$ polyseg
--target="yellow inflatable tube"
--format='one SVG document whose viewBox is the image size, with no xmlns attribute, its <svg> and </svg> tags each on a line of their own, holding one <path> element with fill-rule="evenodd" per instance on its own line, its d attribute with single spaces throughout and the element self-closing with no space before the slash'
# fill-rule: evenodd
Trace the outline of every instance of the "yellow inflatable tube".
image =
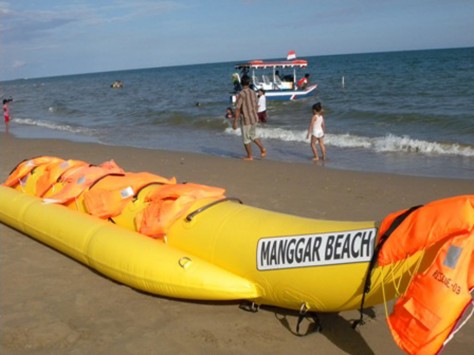
<svg viewBox="0 0 474 355">
<path fill-rule="evenodd" d="M 80 261 L 115 280 L 146 292 L 178 298 L 202 300 L 249 300 L 258 304 L 273 305 L 289 309 L 331 312 L 358 308 L 361 302 L 368 268 L 378 237 L 376 222 L 349 222 L 316 220 L 277 213 L 244 205 L 228 198 L 217 198 L 220 189 L 201 186 L 201 193 L 218 194 L 210 198 L 198 198 L 194 201 L 187 194 L 178 217 L 164 227 L 165 235 L 156 239 L 137 233 L 137 216 L 154 204 L 164 210 L 170 207 L 170 198 L 181 189 L 189 192 L 189 185 L 178 184 L 173 180 L 166 180 L 146 186 L 125 204 L 119 215 L 115 215 L 111 218 L 116 225 L 89 215 L 84 197 L 90 191 L 110 188 L 119 180 L 122 173 L 115 163 L 108 163 L 104 169 L 113 169 L 114 175 L 107 175 L 107 170 L 84 168 L 101 176 L 97 182 L 82 188 L 83 176 L 74 168 L 75 179 L 71 182 L 62 175 L 62 169 L 49 169 L 46 160 L 40 159 L 37 167 L 14 176 L 24 168 L 21 164 L 8 180 L 10 188 L 0 187 L 0 220 Z M 375 266 L 371 277 L 372 287 L 365 297 L 365 306 L 377 304 L 392 298 L 405 289 L 415 268 L 427 266 L 433 257 L 423 258 L 423 264 L 419 265 L 423 251 L 402 261 L 382 267 Z M 27 195 L 35 193 L 40 176 L 49 171 L 53 182 L 50 189 L 43 195 L 44 200 Z M 66 188 L 68 183 L 76 184 L 70 191 L 75 191 L 73 199 L 67 198 L 66 207 L 44 202 L 49 201 Z M 153 196 L 164 195 L 165 200 L 153 201 Z M 34 161 L 28 161 L 24 164 L 31 167 Z"/>
<path fill-rule="evenodd" d="M 198 256 L 235 274 L 252 281 L 258 286 L 261 296 L 252 300 L 258 304 L 273 305 L 296 310 L 303 308 L 315 311 L 331 312 L 359 308 L 365 279 L 377 236 L 376 222 L 349 222 L 316 220 L 267 211 L 227 201 L 216 205 L 194 216 L 190 221 L 184 218 L 172 226 L 168 233 L 168 243 L 175 248 L 193 253 Z M 414 267 L 419 259 L 419 254 L 411 259 L 385 268 L 376 267 L 372 276 L 372 289 L 366 296 L 366 306 L 382 303 L 385 297 L 391 298 L 395 297 L 395 285 L 405 288 L 409 280 L 409 269 Z M 200 207 L 199 203 L 189 211 L 195 211 Z"/>
<path fill-rule="evenodd" d="M 254 284 L 219 267 L 199 258 L 192 254 L 175 248 L 137 233 L 85 214 L 76 212 L 63 206 L 44 203 L 39 199 L 0 185 L 0 221 L 54 248 L 109 277 L 139 290 L 170 297 L 201 300 L 230 300 L 254 298 L 260 296 Z"/>
</svg>

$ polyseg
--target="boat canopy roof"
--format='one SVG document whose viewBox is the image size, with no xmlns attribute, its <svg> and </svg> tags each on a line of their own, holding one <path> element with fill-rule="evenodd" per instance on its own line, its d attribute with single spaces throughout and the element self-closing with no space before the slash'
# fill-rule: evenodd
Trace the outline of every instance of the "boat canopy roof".
<svg viewBox="0 0 474 355">
<path fill-rule="evenodd" d="M 269 61 L 255 60 L 244 63 L 236 64 L 235 68 L 240 70 L 245 69 L 251 69 L 249 68 L 255 69 L 278 68 L 307 68 L 307 60 L 295 59 L 295 60 L 279 61 Z"/>
</svg>

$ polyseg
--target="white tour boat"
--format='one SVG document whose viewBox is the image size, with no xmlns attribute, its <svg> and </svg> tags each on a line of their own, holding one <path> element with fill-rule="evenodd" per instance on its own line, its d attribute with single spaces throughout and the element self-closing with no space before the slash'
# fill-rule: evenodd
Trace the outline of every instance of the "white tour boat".
<svg viewBox="0 0 474 355">
<path fill-rule="evenodd" d="M 277 61 L 270 61 L 254 60 L 236 65 L 235 69 L 240 70 L 240 73 L 234 73 L 233 78 L 234 92 L 233 90 L 231 99 L 234 103 L 238 93 L 241 89 L 240 80 L 243 75 L 247 75 L 251 78 L 252 88 L 256 90 L 263 89 L 268 100 L 294 100 L 307 97 L 315 94 L 317 86 L 317 84 L 308 82 L 309 77 L 308 73 L 298 75 L 298 73 L 307 68 L 308 61 L 296 58 L 294 51 L 289 51 L 287 60 Z"/>
</svg>

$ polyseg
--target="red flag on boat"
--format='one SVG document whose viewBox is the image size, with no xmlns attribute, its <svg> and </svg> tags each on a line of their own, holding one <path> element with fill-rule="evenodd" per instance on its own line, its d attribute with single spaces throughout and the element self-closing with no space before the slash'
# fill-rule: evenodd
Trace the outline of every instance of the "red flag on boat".
<svg viewBox="0 0 474 355">
<path fill-rule="evenodd" d="M 290 50 L 287 55 L 287 60 L 292 60 L 296 59 L 296 54 L 294 50 Z"/>
</svg>

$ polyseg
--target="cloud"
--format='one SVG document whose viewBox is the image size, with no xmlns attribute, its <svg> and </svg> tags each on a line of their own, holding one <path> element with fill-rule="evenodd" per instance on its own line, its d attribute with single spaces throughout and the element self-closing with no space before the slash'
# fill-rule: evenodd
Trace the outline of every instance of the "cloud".
<svg viewBox="0 0 474 355">
<path fill-rule="evenodd" d="M 116 4 L 112 6 L 103 6 L 96 10 L 98 14 L 100 14 L 101 18 L 106 19 L 125 21 L 132 20 L 143 17 L 155 16 L 184 9 L 186 6 L 180 3 L 173 1 L 159 1 L 144 0 L 140 1 L 136 1 L 132 2 L 128 1 L 120 1 Z M 114 17 L 110 17 L 110 13 L 115 13 Z"/>
<path fill-rule="evenodd" d="M 0 35 L 3 39 L 5 44 L 15 43 L 19 41 L 28 41 L 38 37 L 42 37 L 54 30 L 78 20 L 71 14 L 67 14 L 50 11 L 18 11 L 12 10 L 0 3 L 0 16 L 1 20 L 0 29 Z"/>
<path fill-rule="evenodd" d="M 14 69 L 21 68 L 27 65 L 27 61 L 15 60 L 12 65 Z"/>
<path fill-rule="evenodd" d="M 184 5 L 171 1 L 160 2 L 144 0 L 135 2 L 126 1 L 106 2 L 102 6 L 99 1 L 70 5 L 66 2 L 58 4 L 54 9 L 22 9 L 13 7 L 7 2 L 0 2 L 0 35 L 3 39 L 5 44 L 11 44 L 24 41 L 33 41 L 39 38 L 56 35 L 67 30 L 72 31 L 78 28 L 98 27 L 120 21 L 125 22 L 138 20 L 138 18 L 154 16 L 182 9 Z"/>
</svg>

